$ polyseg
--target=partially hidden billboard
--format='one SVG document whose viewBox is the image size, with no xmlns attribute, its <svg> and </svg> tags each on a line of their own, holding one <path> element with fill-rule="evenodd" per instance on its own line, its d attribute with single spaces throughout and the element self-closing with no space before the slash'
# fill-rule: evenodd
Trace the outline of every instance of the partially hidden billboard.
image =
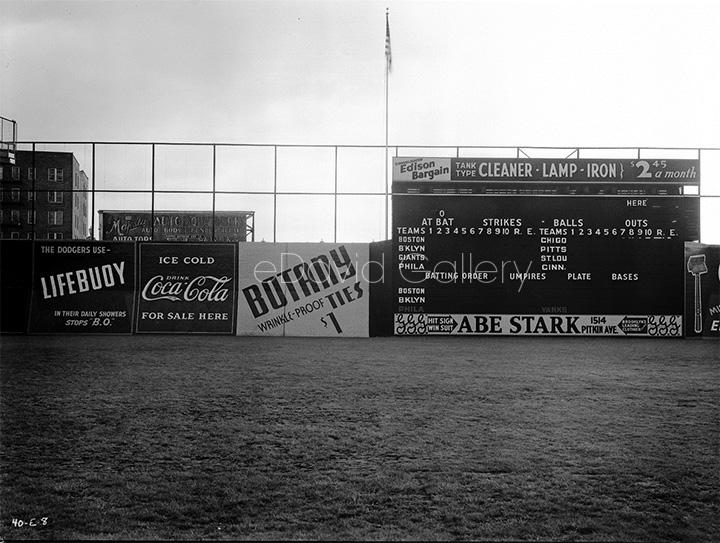
<svg viewBox="0 0 720 543">
<path fill-rule="evenodd" d="M 685 337 L 720 337 L 720 246 L 689 242 L 685 244 L 685 258 L 684 262 L 686 314 L 685 321 Z"/>
<path fill-rule="evenodd" d="M 135 331 L 139 333 L 177 333 L 234 334 L 235 325 L 237 281 L 236 268 L 238 244 L 231 243 L 139 243 L 138 248 L 138 278 Z"/>
<path fill-rule="evenodd" d="M 239 279 L 238 314 L 237 335 L 339 337 L 367 337 L 369 333 L 369 250 L 367 244 L 353 243 L 344 244 L 316 243 L 289 243 L 285 244 L 240 244 L 238 265 Z"/>
<path fill-rule="evenodd" d="M 34 259 L 31 304 L 29 322 L 29 333 L 81 332 L 86 333 L 132 333 L 133 298 L 135 287 L 135 243 L 82 241 L 37 241 L 34 245 Z"/>
<path fill-rule="evenodd" d="M 129 210 L 123 211 L 101 210 L 98 212 L 102 239 L 110 241 L 175 241 L 205 242 L 212 241 L 219 242 L 246 241 L 248 236 L 248 218 L 254 216 L 252 211 L 155 211 Z"/>
</svg>

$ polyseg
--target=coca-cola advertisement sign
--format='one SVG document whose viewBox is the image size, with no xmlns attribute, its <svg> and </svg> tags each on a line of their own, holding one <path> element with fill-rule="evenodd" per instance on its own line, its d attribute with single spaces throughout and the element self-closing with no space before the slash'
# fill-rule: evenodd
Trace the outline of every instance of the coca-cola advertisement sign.
<svg viewBox="0 0 720 543">
<path fill-rule="evenodd" d="M 233 334 L 235 329 L 237 285 L 236 273 L 237 245 L 232 243 L 139 243 L 139 275 L 136 314 L 136 333 L 200 333 Z"/>
</svg>

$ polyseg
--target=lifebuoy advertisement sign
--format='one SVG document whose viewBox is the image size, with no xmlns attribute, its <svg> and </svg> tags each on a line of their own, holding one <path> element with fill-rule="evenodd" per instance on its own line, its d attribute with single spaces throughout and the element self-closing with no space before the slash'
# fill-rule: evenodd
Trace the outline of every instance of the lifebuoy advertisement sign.
<svg viewBox="0 0 720 543">
<path fill-rule="evenodd" d="M 85 333 L 131 333 L 135 282 L 135 244 L 118 242 L 68 241 L 39 241 L 34 244 L 34 261 L 32 295 L 29 329 L 30 333 L 80 332 Z"/>
<path fill-rule="evenodd" d="M 138 288 L 135 332 L 164 333 L 191 333 L 234 334 L 235 320 L 237 282 L 236 277 L 237 243 L 218 244 L 198 243 L 141 243 L 138 247 L 139 255 Z"/>
</svg>

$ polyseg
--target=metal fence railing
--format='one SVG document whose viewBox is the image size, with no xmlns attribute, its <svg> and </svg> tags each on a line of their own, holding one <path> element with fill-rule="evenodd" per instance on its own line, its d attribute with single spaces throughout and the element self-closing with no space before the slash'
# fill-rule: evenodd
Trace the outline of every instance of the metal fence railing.
<svg viewBox="0 0 720 543">
<path fill-rule="evenodd" d="M 143 142 L 63 142 L 19 141 L 16 147 L 16 169 L 3 176 L 2 235 L 9 238 L 14 228 L 20 237 L 46 238 L 59 229 L 58 214 L 48 215 L 64 206 L 63 221 L 67 231 L 68 212 L 75 224 L 70 237 L 102 238 L 98 212 L 104 210 L 145 210 L 153 214 L 169 210 L 215 213 L 240 210 L 254 212 L 254 241 L 377 241 L 391 237 L 391 160 L 397 156 L 577 158 L 700 158 L 701 241 L 720 244 L 720 228 L 714 220 L 720 216 L 720 148 L 690 148 L 485 146 L 323 145 Z M 52 166 L 57 153 L 65 153 L 66 166 Z M 58 181 L 57 167 L 63 170 L 62 181 Z"/>
</svg>

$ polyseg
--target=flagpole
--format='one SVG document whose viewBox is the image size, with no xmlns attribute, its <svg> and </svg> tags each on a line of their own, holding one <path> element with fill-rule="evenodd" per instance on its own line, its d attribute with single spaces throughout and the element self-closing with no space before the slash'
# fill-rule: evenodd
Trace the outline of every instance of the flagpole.
<svg viewBox="0 0 720 543">
<path fill-rule="evenodd" d="M 385 235 L 389 240 L 389 180 L 388 176 L 389 142 L 389 83 L 390 55 L 389 16 L 389 8 L 386 8 L 386 44 L 385 57 L 386 61 L 385 72 Z"/>
</svg>

